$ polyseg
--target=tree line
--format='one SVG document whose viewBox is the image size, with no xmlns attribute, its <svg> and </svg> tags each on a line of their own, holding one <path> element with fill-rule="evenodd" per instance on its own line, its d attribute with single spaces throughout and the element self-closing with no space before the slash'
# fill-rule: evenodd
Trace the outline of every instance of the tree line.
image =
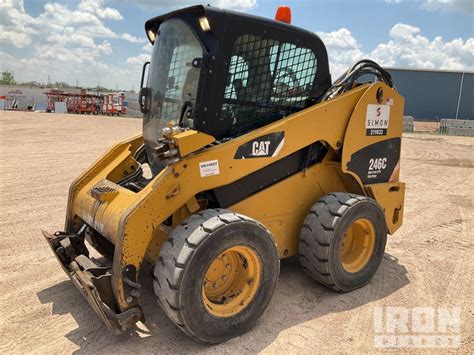
<svg viewBox="0 0 474 355">
<path fill-rule="evenodd" d="M 74 88 L 86 89 L 90 90 L 99 91 L 116 91 L 102 86 L 98 86 L 93 88 L 89 88 L 85 87 L 71 85 L 65 82 L 54 82 L 46 84 L 35 81 L 23 82 L 17 82 L 14 77 L 14 72 L 12 71 L 6 70 L 1 72 L 0 77 L 0 85 L 15 85 L 36 87 L 53 88 L 63 89 Z"/>
</svg>

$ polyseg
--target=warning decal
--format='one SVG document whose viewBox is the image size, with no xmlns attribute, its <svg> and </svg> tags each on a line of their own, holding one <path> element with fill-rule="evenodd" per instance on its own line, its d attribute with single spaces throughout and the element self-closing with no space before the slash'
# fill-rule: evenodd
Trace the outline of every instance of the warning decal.
<svg viewBox="0 0 474 355">
<path fill-rule="evenodd" d="M 212 160 L 210 161 L 199 162 L 200 173 L 200 176 L 203 177 L 217 175 L 220 173 L 218 160 Z"/>
</svg>

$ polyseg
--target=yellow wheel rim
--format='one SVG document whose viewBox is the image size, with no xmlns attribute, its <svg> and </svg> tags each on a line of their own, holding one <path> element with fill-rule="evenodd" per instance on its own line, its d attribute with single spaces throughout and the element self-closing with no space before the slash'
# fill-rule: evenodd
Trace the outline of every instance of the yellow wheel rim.
<svg viewBox="0 0 474 355">
<path fill-rule="evenodd" d="M 261 278 L 261 263 L 260 259 L 254 250 L 248 246 L 238 245 L 227 249 L 215 258 L 209 267 L 204 278 L 202 289 L 203 302 L 208 312 L 213 315 L 219 317 L 227 317 L 232 316 L 242 311 L 251 302 L 260 286 Z"/>
<path fill-rule="evenodd" d="M 341 244 L 341 262 L 344 269 L 350 273 L 356 273 L 365 267 L 369 261 L 373 253 L 376 239 L 375 234 L 375 229 L 372 223 L 368 219 L 362 218 L 353 222 L 346 232 L 343 240 Z"/>
</svg>

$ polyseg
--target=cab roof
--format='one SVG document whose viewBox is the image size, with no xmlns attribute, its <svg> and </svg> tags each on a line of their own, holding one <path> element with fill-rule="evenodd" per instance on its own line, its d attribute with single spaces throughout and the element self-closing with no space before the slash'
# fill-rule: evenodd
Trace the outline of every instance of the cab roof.
<svg viewBox="0 0 474 355">
<path fill-rule="evenodd" d="M 146 34 L 150 30 L 156 30 L 160 24 L 169 19 L 176 18 L 180 18 L 184 19 L 192 17 L 207 17 L 211 25 L 212 31 L 216 35 L 221 34 L 225 26 L 233 24 L 238 25 L 249 26 L 255 28 L 256 26 L 265 27 L 271 27 L 277 30 L 293 31 L 301 35 L 313 37 L 317 41 L 322 41 L 316 34 L 312 32 L 293 25 L 267 18 L 234 11 L 221 9 L 213 6 L 196 5 L 177 10 L 149 19 L 145 24 L 145 30 Z M 148 38 L 152 44 L 153 42 Z"/>
</svg>

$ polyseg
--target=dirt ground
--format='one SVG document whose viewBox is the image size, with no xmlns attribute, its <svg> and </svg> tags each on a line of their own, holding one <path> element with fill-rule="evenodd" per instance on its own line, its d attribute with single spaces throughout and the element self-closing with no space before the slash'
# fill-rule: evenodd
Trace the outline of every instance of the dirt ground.
<svg viewBox="0 0 474 355">
<path fill-rule="evenodd" d="M 141 120 L 90 116 L 0 112 L 0 353 L 67 353 L 75 351 L 90 353 L 256 353 L 372 352 L 381 350 L 374 347 L 374 311 L 379 307 L 441 307 L 460 307 L 461 319 L 460 336 L 462 353 L 474 352 L 473 329 L 473 262 L 474 138 L 442 136 L 416 133 L 404 135 L 401 170 L 402 178 L 407 184 L 404 226 L 390 238 L 381 267 L 368 286 L 347 294 L 337 294 L 316 284 L 301 271 L 296 260 L 287 260 L 282 263 L 279 283 L 269 307 L 253 329 L 245 335 L 216 346 L 206 346 L 193 342 L 171 323 L 160 310 L 155 301 L 148 272 L 143 272 L 142 281 L 146 290 L 141 300 L 148 321 L 138 329 L 118 337 L 110 334 L 61 269 L 39 230 L 56 231 L 63 227 L 68 187 L 75 177 L 114 142 L 140 132 Z"/>
<path fill-rule="evenodd" d="M 416 121 L 414 122 L 415 132 L 424 132 L 422 133 L 431 132 L 437 132 L 439 128 L 439 122 L 421 121 Z"/>
</svg>

